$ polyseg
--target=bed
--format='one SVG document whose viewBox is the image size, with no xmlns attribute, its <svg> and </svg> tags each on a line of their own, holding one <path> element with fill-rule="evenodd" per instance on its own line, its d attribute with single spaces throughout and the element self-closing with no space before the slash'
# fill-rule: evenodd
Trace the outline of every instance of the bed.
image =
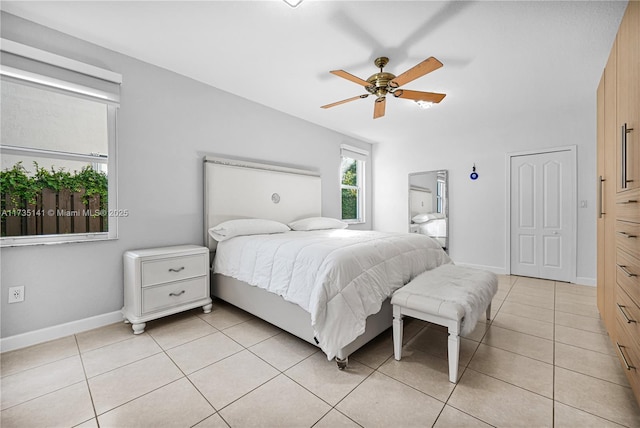
<svg viewBox="0 0 640 428">
<path fill-rule="evenodd" d="M 433 212 L 433 197 L 431 189 L 414 185 L 410 185 L 409 193 L 410 207 L 410 228 L 411 232 L 426 235 L 438 241 L 443 248 L 447 249 L 447 219 L 445 214 L 441 213 Z"/>
<path fill-rule="evenodd" d="M 414 234 L 392 234 L 336 228 L 233 235 L 219 242 L 213 230 L 237 230 L 232 227 L 224 229 L 221 225 L 271 222 L 286 225 L 301 219 L 327 219 L 321 216 L 321 176 L 314 171 L 208 156 L 204 160 L 204 175 L 205 243 L 212 252 L 211 291 L 213 295 L 321 348 L 329 359 L 335 358 L 339 368 L 346 367 L 348 355 L 391 326 L 392 316 L 388 296 L 422 272 L 451 261 L 438 243 L 425 236 Z"/>
<path fill-rule="evenodd" d="M 417 233 L 429 236 L 439 242 L 442 247 L 446 249 L 447 243 L 446 239 L 447 237 L 447 219 L 444 214 L 438 213 L 420 213 L 412 216 L 411 230 Z"/>
</svg>

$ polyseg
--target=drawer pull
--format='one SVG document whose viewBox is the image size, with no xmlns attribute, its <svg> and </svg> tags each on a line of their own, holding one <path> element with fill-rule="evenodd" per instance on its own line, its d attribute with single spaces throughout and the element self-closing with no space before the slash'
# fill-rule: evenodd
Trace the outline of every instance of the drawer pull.
<svg viewBox="0 0 640 428">
<path fill-rule="evenodd" d="M 169 296 L 177 297 L 185 293 L 185 290 L 183 290 L 178 293 L 174 293 L 174 292 L 169 293 Z"/>
<path fill-rule="evenodd" d="M 639 202 L 636 200 L 631 200 L 630 198 L 630 200 L 619 202 L 616 203 L 619 204 L 623 204 L 621 205 L 627 204 L 631 204 Z"/>
<path fill-rule="evenodd" d="M 184 266 L 177 269 L 171 268 L 170 267 L 169 272 L 174 272 L 176 273 L 181 271 L 184 270 Z"/>
<path fill-rule="evenodd" d="M 616 345 L 621 356 L 623 360 L 627 370 L 636 369 L 636 367 L 630 365 L 627 360 L 622 350 L 623 346 L 621 346 L 616 340 Z"/>
<path fill-rule="evenodd" d="M 623 306 L 618 303 L 615 304 L 618 306 L 619 310 L 622 314 L 628 323 L 636 323 L 636 320 L 630 319 L 625 312 L 623 308 L 627 307 L 625 306 Z"/>
<path fill-rule="evenodd" d="M 633 238 L 637 238 L 637 235 L 632 235 L 626 232 L 617 232 L 620 234 L 625 237 L 630 239 Z"/>
<path fill-rule="evenodd" d="M 602 218 L 602 216 L 606 214 L 603 210 L 604 206 L 603 199 L 603 192 L 604 194 L 603 183 L 607 180 L 600 176 L 599 177 L 600 185 L 598 188 L 599 192 L 598 193 L 599 208 L 598 209 L 598 218 Z"/>
<path fill-rule="evenodd" d="M 630 272 L 625 265 L 618 265 L 620 264 L 616 265 L 620 268 L 627 277 L 637 277 L 637 274 Z"/>
<path fill-rule="evenodd" d="M 628 161 L 629 161 L 627 153 L 628 147 L 627 134 L 635 129 L 627 127 L 627 123 L 624 123 L 621 127 L 621 164 L 620 162 L 621 169 L 621 189 L 628 189 L 628 183 L 633 182 L 633 180 L 628 179 Z"/>
</svg>

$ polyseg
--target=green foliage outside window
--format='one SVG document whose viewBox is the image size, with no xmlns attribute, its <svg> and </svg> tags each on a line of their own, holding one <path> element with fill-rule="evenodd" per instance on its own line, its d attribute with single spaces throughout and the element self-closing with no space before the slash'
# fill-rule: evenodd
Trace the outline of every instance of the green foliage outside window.
<svg viewBox="0 0 640 428">
<path fill-rule="evenodd" d="M 353 220 L 358 218 L 357 201 L 357 190 L 353 189 L 342 189 L 342 220 Z"/>
<path fill-rule="evenodd" d="M 350 188 L 342 188 L 342 219 L 349 220 L 358 219 L 358 190 Z M 357 186 L 358 182 L 357 177 L 357 168 L 358 162 L 354 160 L 349 159 L 350 163 L 347 169 L 342 172 L 342 185 L 349 186 Z M 345 160 L 343 157 L 343 163 Z"/>
<path fill-rule="evenodd" d="M 0 172 L 0 192 L 2 213 L 0 227 L 2 237 L 103 232 L 107 231 L 108 182 L 107 175 L 88 166 L 72 173 L 61 168 L 57 170 L 53 167 L 49 170 L 34 163 L 35 172 L 31 173 L 25 169 L 21 162 L 17 162 L 13 167 Z"/>
<path fill-rule="evenodd" d="M 72 173 L 61 168 L 57 170 L 51 166 L 50 170 L 40 167 L 35 161 L 33 174 L 26 170 L 21 161 L 12 167 L 0 172 L 0 192 L 2 213 L 0 227 L 2 237 L 103 232 L 107 231 L 108 182 L 107 175 L 88 166 Z"/>
<path fill-rule="evenodd" d="M 18 208 L 26 208 L 25 204 L 35 204 L 37 195 L 44 189 L 50 189 L 57 192 L 61 190 L 68 190 L 72 192 L 79 192 L 84 190 L 83 202 L 87 203 L 91 197 L 99 195 L 101 202 L 100 210 L 106 209 L 108 189 L 108 179 L 105 173 L 96 171 L 89 166 L 84 167 L 81 171 L 68 172 L 62 168 L 55 170 L 52 166 L 51 171 L 41 167 L 34 161 L 35 173 L 31 176 L 20 161 L 11 168 L 0 172 L 0 191 L 3 207 L 6 203 L 5 196 L 10 194 L 11 202 Z"/>
</svg>

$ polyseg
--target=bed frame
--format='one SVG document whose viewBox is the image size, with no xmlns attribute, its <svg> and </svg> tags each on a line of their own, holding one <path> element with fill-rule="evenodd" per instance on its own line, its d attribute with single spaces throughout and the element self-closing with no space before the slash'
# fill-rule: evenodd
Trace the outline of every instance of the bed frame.
<svg viewBox="0 0 640 428">
<path fill-rule="evenodd" d="M 216 251 L 216 242 L 207 234 L 210 228 L 226 220 L 242 218 L 263 218 L 278 221 L 286 224 L 298 219 L 321 215 L 321 179 L 319 173 L 313 171 L 261 163 L 207 156 L 204 160 L 204 242 L 212 253 L 211 261 Z M 227 276 L 211 273 L 211 294 L 268 322 L 316 346 L 309 313 L 297 305 L 287 301 L 278 295 Z M 337 353 L 336 360 L 339 368 L 344 369 L 348 361 L 348 356 L 392 325 L 392 308 L 387 298 L 379 312 L 367 318 L 365 332 Z"/>
</svg>

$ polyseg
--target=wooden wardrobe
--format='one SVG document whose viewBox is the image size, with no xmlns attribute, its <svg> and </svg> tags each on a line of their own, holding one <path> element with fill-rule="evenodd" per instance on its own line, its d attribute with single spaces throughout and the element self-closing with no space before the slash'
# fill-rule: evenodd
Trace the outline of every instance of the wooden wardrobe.
<svg viewBox="0 0 640 428">
<path fill-rule="evenodd" d="M 597 186 L 598 208 L 597 231 L 597 303 L 601 316 L 637 399 L 640 404 L 640 76 L 640 1 L 632 0 L 628 4 L 597 91 Z"/>
</svg>

